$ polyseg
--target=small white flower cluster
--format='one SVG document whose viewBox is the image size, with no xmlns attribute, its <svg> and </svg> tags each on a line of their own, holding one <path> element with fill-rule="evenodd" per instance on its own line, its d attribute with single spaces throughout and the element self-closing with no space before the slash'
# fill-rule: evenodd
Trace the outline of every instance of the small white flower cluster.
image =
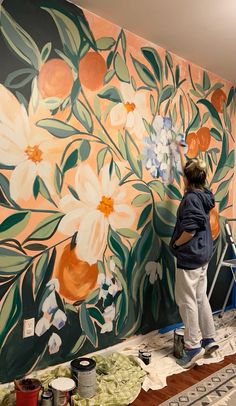
<svg viewBox="0 0 236 406">
<path fill-rule="evenodd" d="M 162 281 L 163 274 L 163 270 L 161 264 L 158 262 L 152 261 L 148 261 L 145 267 L 146 274 L 149 276 L 149 282 L 152 284 L 154 284 L 157 280 L 159 276 L 160 281 L 161 279 Z"/>
<path fill-rule="evenodd" d="M 175 131 L 172 127 L 172 122 L 170 118 L 166 117 L 156 116 L 156 117 L 153 123 L 153 131 L 149 137 L 145 137 L 144 140 L 143 161 L 145 166 L 149 171 L 153 178 L 157 178 L 160 176 L 165 184 L 173 182 L 173 168 L 175 168 L 179 171 L 181 171 L 181 167 L 180 158 L 177 148 L 176 141 L 180 141 L 182 137 L 181 133 L 177 135 Z"/>
<path fill-rule="evenodd" d="M 55 291 L 59 291 L 59 283 L 57 279 L 52 279 L 47 283 L 46 287 L 48 294 L 42 305 L 42 309 L 43 315 L 38 321 L 36 325 L 35 332 L 37 336 L 41 336 L 53 326 L 58 330 L 60 330 L 64 327 L 67 320 L 67 316 L 62 310 L 58 308 Z M 48 343 L 49 351 L 50 354 L 53 354 L 59 351 L 59 349 L 62 343 L 60 336 L 56 333 L 52 333 Z"/>
<path fill-rule="evenodd" d="M 101 333 L 111 332 L 113 329 L 113 323 L 116 314 L 115 310 L 115 306 L 113 300 L 117 293 L 121 290 L 121 286 L 114 277 L 115 276 L 111 277 L 103 273 L 100 273 L 97 282 L 100 287 L 100 292 L 99 299 L 103 299 L 104 310 L 103 315 L 105 322 L 101 329 Z M 115 263 L 111 259 L 110 264 L 110 268 L 114 273 L 115 269 Z"/>
</svg>

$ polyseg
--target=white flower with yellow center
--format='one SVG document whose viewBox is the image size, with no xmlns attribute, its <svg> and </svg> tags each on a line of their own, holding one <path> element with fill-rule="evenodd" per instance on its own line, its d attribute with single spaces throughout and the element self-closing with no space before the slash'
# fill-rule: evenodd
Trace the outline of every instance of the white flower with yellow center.
<svg viewBox="0 0 236 406">
<path fill-rule="evenodd" d="M 107 242 L 107 237 L 109 226 L 114 230 L 131 226 L 135 218 L 135 214 L 129 205 L 123 203 L 125 195 L 124 190 L 119 187 L 119 180 L 115 174 L 110 177 L 108 165 L 102 168 L 99 179 L 95 174 L 90 165 L 83 163 L 78 168 L 75 178 L 75 188 L 80 200 L 75 199 L 72 195 L 67 195 L 60 200 L 60 209 L 66 213 L 59 226 L 59 230 L 64 234 L 70 236 L 77 232 L 75 251 L 78 257 L 91 265 L 102 259 Z"/>
<path fill-rule="evenodd" d="M 122 102 L 119 103 L 111 109 L 110 116 L 111 126 L 124 127 L 131 133 L 134 133 L 140 140 L 146 132 L 145 127 L 143 123 L 143 119 L 141 119 L 147 115 L 147 101 L 145 93 L 140 92 L 135 92 L 132 86 L 126 83 L 121 83 L 121 88 Z"/>
<path fill-rule="evenodd" d="M 42 135 L 42 131 L 35 126 L 31 126 L 27 112 L 24 106 L 19 103 L 15 96 L 2 85 L 0 85 L 0 163 L 6 165 L 15 167 L 10 178 L 10 191 L 11 197 L 15 200 L 22 199 L 27 200 L 32 196 L 34 182 L 37 176 L 40 176 L 51 193 L 53 190 L 51 184 L 51 173 L 52 167 L 49 161 L 46 157 L 48 150 L 48 138 Z"/>
</svg>

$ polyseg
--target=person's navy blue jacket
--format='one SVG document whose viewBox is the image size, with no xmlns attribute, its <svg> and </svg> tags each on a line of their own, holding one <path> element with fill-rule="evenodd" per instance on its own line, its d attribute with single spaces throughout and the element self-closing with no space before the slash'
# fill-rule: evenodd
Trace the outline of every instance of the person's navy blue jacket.
<svg viewBox="0 0 236 406">
<path fill-rule="evenodd" d="M 183 269 L 195 269 L 208 263 L 213 253 L 213 243 L 210 226 L 209 212 L 215 205 L 214 197 L 211 191 L 207 189 L 202 190 L 198 189 L 196 190 L 186 192 L 181 202 L 177 212 L 177 219 L 170 245 L 171 250 L 177 259 L 177 267 Z M 195 233 L 191 240 L 179 246 L 175 246 L 175 241 L 179 238 L 183 231 Z"/>
</svg>

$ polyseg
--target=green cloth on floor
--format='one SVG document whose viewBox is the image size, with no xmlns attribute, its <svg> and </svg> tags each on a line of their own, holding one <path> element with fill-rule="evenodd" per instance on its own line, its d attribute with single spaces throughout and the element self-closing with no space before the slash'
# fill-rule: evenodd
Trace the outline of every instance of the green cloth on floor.
<svg viewBox="0 0 236 406">
<path fill-rule="evenodd" d="M 73 396 L 74 406 L 103 406 L 107 405 L 114 406 L 124 406 L 130 404 L 139 394 L 146 373 L 139 365 L 133 356 L 126 356 L 118 353 L 114 353 L 109 356 L 102 356 L 100 355 L 92 357 L 96 360 L 97 365 L 96 369 L 97 373 L 97 391 L 95 396 L 90 399 L 84 399 L 77 395 Z"/>
<path fill-rule="evenodd" d="M 111 355 L 107 356 L 98 355 L 93 357 L 96 361 L 97 388 L 96 395 L 90 399 L 86 399 L 82 398 L 77 394 L 72 397 L 74 406 L 125 406 L 132 402 L 139 394 L 146 372 L 141 368 L 136 360 L 133 356 L 127 356 L 117 353 L 112 353 Z M 33 373 L 33 377 L 39 378 L 44 388 L 47 388 L 50 381 L 60 376 L 71 377 L 70 367 L 60 366 L 53 369 L 42 372 Z M 11 406 L 15 405 L 15 394 L 11 387 L 0 390 L 0 406 Z"/>
</svg>

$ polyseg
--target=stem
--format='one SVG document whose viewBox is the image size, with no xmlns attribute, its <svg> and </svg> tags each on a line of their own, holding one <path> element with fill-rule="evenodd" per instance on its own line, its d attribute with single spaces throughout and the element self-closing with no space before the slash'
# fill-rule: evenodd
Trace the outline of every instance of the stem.
<svg viewBox="0 0 236 406">
<path fill-rule="evenodd" d="M 90 104 L 82 88 L 81 89 L 81 93 L 91 113 L 96 119 L 99 124 L 106 135 L 110 142 L 113 146 L 115 148 L 113 148 L 109 145 L 108 145 L 112 150 L 118 158 L 118 159 L 122 158 L 122 156 L 114 141 L 113 141 L 111 137 L 107 131 L 105 127 L 102 123 L 100 119 L 98 118 Z M 117 153 L 118 151 L 118 155 Z"/>
<path fill-rule="evenodd" d="M 188 120 L 188 124 L 190 121 L 190 112 L 189 107 L 188 100 L 184 91 L 181 87 L 180 90 L 181 90 L 186 101 L 187 106 Z"/>
<path fill-rule="evenodd" d="M 192 86 L 195 91 L 196 89 L 196 88 L 193 81 L 192 77 L 190 64 L 188 64 L 188 66 L 189 74 Z"/>
<path fill-rule="evenodd" d="M 32 261 L 36 258 L 40 256 L 44 253 L 61 244 L 66 241 L 70 240 L 73 236 L 69 236 L 71 237 L 68 237 L 61 241 L 47 248 L 39 253 L 32 257 Z"/>
<path fill-rule="evenodd" d="M 8 209 L 18 211 L 25 211 L 41 213 L 49 213 L 54 214 L 58 213 L 58 211 L 52 210 L 43 210 L 37 209 L 25 208 L 9 206 L 4 204 L 5 203 L 0 203 L 0 207 L 1 206 Z"/>
</svg>

